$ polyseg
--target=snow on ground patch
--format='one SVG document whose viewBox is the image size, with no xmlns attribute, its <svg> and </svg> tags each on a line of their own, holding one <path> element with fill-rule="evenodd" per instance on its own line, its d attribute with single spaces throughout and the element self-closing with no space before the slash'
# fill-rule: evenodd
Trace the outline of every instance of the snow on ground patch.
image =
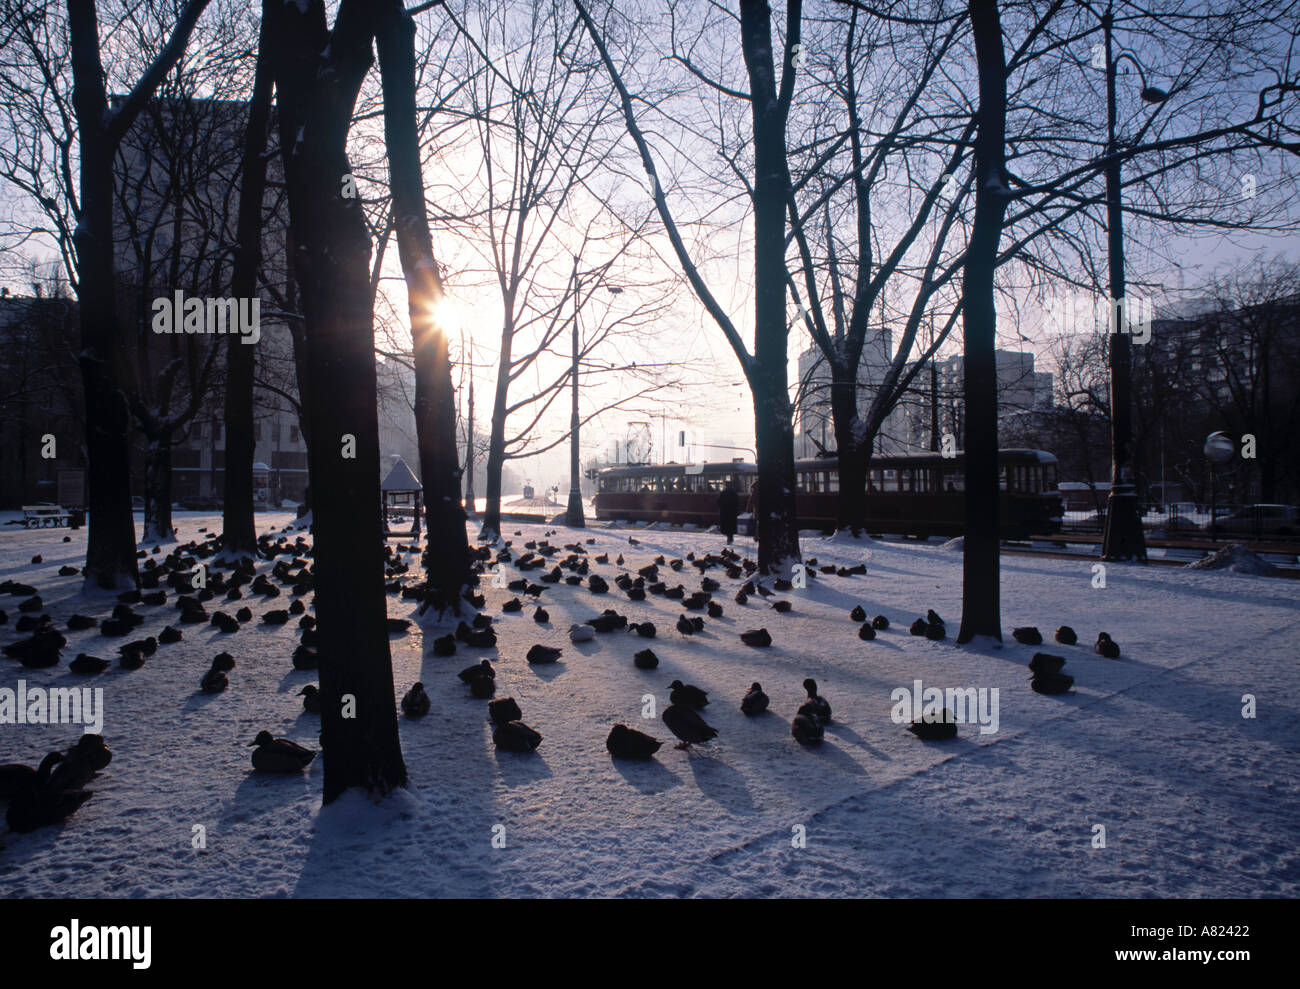
<svg viewBox="0 0 1300 989">
<path fill-rule="evenodd" d="M 1223 570 L 1233 573 L 1255 576 L 1276 576 L 1277 570 L 1257 555 L 1240 544 L 1232 544 L 1208 556 L 1186 565 L 1186 569 L 1203 570 Z"/>
<path fill-rule="evenodd" d="M 317 675 L 291 669 L 296 623 L 275 629 L 259 618 L 285 601 L 244 597 L 255 618 L 232 636 L 196 624 L 139 670 L 80 680 L 65 665 L 79 651 L 115 658 L 120 640 L 72 631 L 59 668 L 32 671 L 0 658 L 0 683 L 104 687 L 106 738 L 116 757 L 91 787 L 96 795 L 65 826 L 21 836 L 0 832 L 0 895 L 123 896 L 985 896 L 1294 896 L 1299 892 L 1300 704 L 1295 697 L 1294 639 L 1300 628 L 1300 583 L 1116 564 L 1104 590 L 1091 587 L 1091 559 L 1003 558 L 1004 649 L 980 651 L 908 635 L 908 625 L 933 607 L 954 630 L 960 618 L 961 555 L 921 543 L 815 540 L 803 551 L 839 568 L 871 560 L 867 576 L 810 575 L 808 587 L 732 603 L 740 582 L 711 569 L 725 613 L 688 638 L 674 631 L 681 603 L 652 595 L 644 604 L 559 583 L 540 595 L 551 621 L 500 611 L 515 591 L 483 586 L 499 645 L 436 659 L 424 645 L 455 627 L 454 617 L 390 639 L 397 695 L 423 680 L 434 707 L 422 720 L 398 719 L 411 790 L 376 803 L 356 793 L 322 809 L 320 758 L 301 777 L 252 777 L 248 744 L 261 728 L 317 749 L 319 718 L 303 713 L 298 692 Z M 58 567 L 83 564 L 86 531 L 25 531 L 0 529 L 0 569 L 39 588 L 58 627 L 74 612 L 104 614 L 113 599 L 82 597 L 79 578 L 59 578 Z M 955 742 L 923 743 L 891 720 L 892 690 L 922 684 L 1000 690 L 1000 729 L 992 735 L 963 724 Z M 576 531 L 560 528 L 550 541 L 618 557 L 632 574 L 656 558 L 722 551 L 722 536 L 660 529 Z M 530 757 L 495 751 L 483 701 L 473 700 L 455 672 L 485 657 L 497 667 L 497 697 L 513 696 L 545 741 Z M 720 737 L 697 751 L 681 752 L 658 718 L 642 718 L 649 694 L 659 715 L 676 678 L 710 691 L 705 717 Z M 76 726 L 0 725 L 1 760 L 31 762 L 76 740 Z M 802 749 L 789 733 L 809 675 L 836 713 L 820 749 Z M 652 762 L 618 763 L 604 750 L 605 735 L 620 721 L 666 742 Z M 1075 692 L 1057 697 L 1032 693 L 1026 663 L 1039 648 L 1065 656 Z M 660 629 L 652 641 L 620 630 L 572 645 L 565 630 L 608 608 Z M 1009 636 L 1014 625 L 1076 628 L 1081 645 L 1019 646 Z M 198 679 L 222 649 L 238 660 L 225 694 L 199 695 Z M 891 627 L 864 643 L 848 613 L 855 607 L 890 618 Z M 748 719 L 738 702 L 755 679 L 772 698 L 770 713 Z M 176 616 L 173 593 L 163 607 L 136 606 L 146 618 L 139 635 L 155 634 Z M 547 525 L 506 523 L 513 551 L 544 536 Z M 531 667 L 523 657 L 535 642 L 563 648 L 559 663 Z M 1124 650 L 1119 661 L 1101 659 L 1088 645 L 1105 630 Z M 179 514 L 183 542 L 219 518 Z M 631 656 L 649 646 L 661 659 L 657 671 L 637 671 Z M 749 649 L 738 633 L 764 626 L 773 646 Z M 701 577 L 689 564 L 665 578 L 693 590 Z M 390 616 L 413 617 L 412 602 L 389 595 Z M 284 527 L 289 513 L 259 517 L 259 532 Z M 12 599 L 0 598 L 11 617 L 0 643 L 14 642 Z M 1242 718 L 1243 695 L 1256 697 L 1257 717 Z M 205 826 L 206 849 L 192 848 L 193 825 Z M 1106 848 L 1093 848 L 1094 825 L 1106 827 Z M 753 557 L 754 540 L 739 537 L 735 550 Z M 610 583 L 621 568 L 591 564 Z M 801 826 L 807 847 L 791 844 Z"/>
</svg>

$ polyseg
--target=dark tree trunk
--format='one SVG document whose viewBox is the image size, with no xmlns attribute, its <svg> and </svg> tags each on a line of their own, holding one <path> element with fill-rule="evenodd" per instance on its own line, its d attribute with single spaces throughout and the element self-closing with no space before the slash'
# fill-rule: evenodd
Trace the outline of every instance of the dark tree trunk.
<svg viewBox="0 0 1300 989">
<path fill-rule="evenodd" d="M 376 36 L 382 76 L 385 129 L 398 248 L 408 293 L 416 373 L 414 406 L 422 481 L 429 532 L 424 559 L 427 585 L 422 606 L 459 613 L 462 595 L 471 583 L 471 564 L 464 511 L 460 499 L 460 468 L 456 440 L 456 415 L 447 336 L 433 320 L 433 306 L 443 295 L 429 231 L 416 124 L 414 22 L 398 0 L 393 0 Z"/>
<path fill-rule="evenodd" d="M 147 436 L 144 525 L 141 542 L 152 545 L 174 541 L 172 514 L 172 440 L 169 433 L 156 433 Z"/>
<path fill-rule="evenodd" d="M 839 468 L 838 527 L 858 533 L 866 522 L 866 475 L 869 456 L 869 446 L 857 414 L 856 382 L 846 367 L 832 363 L 831 402 Z"/>
<path fill-rule="evenodd" d="M 995 344 L 996 317 L 994 283 L 997 253 L 1007 204 L 1005 166 L 1006 73 L 999 14 L 995 0 L 970 0 L 969 6 L 975 43 L 979 83 L 978 129 L 975 142 L 976 204 L 962 282 L 966 413 L 966 445 L 965 534 L 963 560 L 963 610 L 958 642 L 967 642 L 978 634 L 1001 639 L 999 575 L 1000 503 L 997 450 L 997 394 Z"/>
<path fill-rule="evenodd" d="M 376 375 L 369 275 L 370 243 L 359 201 L 340 196 L 342 176 L 350 173 L 345 145 L 357 94 L 369 65 L 378 12 L 365 3 L 342 0 L 333 32 L 327 31 L 322 0 L 310 0 L 305 11 L 292 4 L 270 4 L 276 85 L 296 267 L 306 323 L 306 358 L 311 386 L 305 409 L 312 433 L 310 456 L 320 668 L 325 803 L 331 802 L 352 786 L 383 794 L 407 782 L 400 748 L 386 618 Z M 345 436 L 354 440 L 355 457 L 342 456 Z M 356 716 L 345 716 L 345 702 Z"/>
<path fill-rule="evenodd" d="M 227 344 L 227 389 L 225 399 L 225 445 L 222 552 L 227 557 L 253 555 L 256 551 L 253 487 L 254 440 L 253 431 L 254 347 L 244 343 L 242 335 L 230 335 Z M 237 241 L 232 279 L 232 297 L 251 299 L 257 292 L 256 278 L 261 262 L 262 212 L 266 174 L 265 149 L 273 85 L 267 7 L 273 0 L 264 0 L 262 24 L 242 160 L 242 180 L 236 233 Z"/>
<path fill-rule="evenodd" d="M 503 336 L 503 348 L 499 361 L 496 387 L 494 392 L 493 407 L 489 433 L 489 444 L 486 465 L 486 477 L 485 508 L 481 530 L 481 538 L 491 540 L 500 535 L 500 516 L 502 485 L 502 475 L 505 459 L 505 422 L 510 366 L 509 330 Z"/>
<path fill-rule="evenodd" d="M 80 359 L 85 399 L 89 526 L 85 586 L 119 590 L 138 585 L 135 533 L 131 502 L 127 434 L 129 424 L 128 405 L 121 384 L 125 379 L 122 341 L 117 319 L 112 226 L 112 163 L 116 144 L 105 129 L 108 107 L 100 58 L 97 18 L 93 0 L 69 0 L 69 27 L 74 85 L 73 100 L 79 135 L 81 212 L 74 238 L 77 255 L 81 350 Z"/>
<path fill-rule="evenodd" d="M 750 80 L 754 152 L 755 351 L 752 370 L 749 376 L 754 405 L 756 434 L 759 565 L 761 573 L 781 573 L 800 559 L 796 511 L 792 406 L 788 395 L 785 237 L 786 199 L 790 189 L 785 130 L 789 104 L 785 93 L 778 95 L 773 55 L 770 5 L 766 1 L 743 0 L 741 7 L 742 48 Z"/>
</svg>

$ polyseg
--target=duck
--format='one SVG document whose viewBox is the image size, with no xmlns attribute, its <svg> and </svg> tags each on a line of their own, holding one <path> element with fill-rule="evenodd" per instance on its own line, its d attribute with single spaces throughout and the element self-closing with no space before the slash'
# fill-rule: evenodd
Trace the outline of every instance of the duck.
<svg viewBox="0 0 1300 989">
<path fill-rule="evenodd" d="M 277 609 L 265 612 L 262 616 L 262 620 L 265 624 L 272 625 L 282 625 L 288 622 L 290 615 L 287 609 Z"/>
<path fill-rule="evenodd" d="M 476 699 L 487 699 L 495 696 L 496 683 L 494 678 L 482 676 L 469 681 L 471 696 Z"/>
<path fill-rule="evenodd" d="M 239 630 L 240 624 L 236 619 L 221 611 L 216 611 L 211 618 L 211 624 L 217 628 L 219 632 L 226 634 L 233 634 Z"/>
<path fill-rule="evenodd" d="M 249 747 L 256 747 L 251 757 L 254 771 L 262 773 L 297 773 L 305 769 L 314 759 L 317 753 L 287 738 L 274 738 L 269 731 L 261 730 Z"/>
<path fill-rule="evenodd" d="M 495 726 L 502 726 L 514 721 L 522 721 L 522 713 L 518 704 L 513 698 L 507 697 L 491 701 L 488 706 L 489 719 Z"/>
<path fill-rule="evenodd" d="M 684 684 L 679 680 L 674 680 L 669 686 L 671 690 L 670 697 L 670 704 L 701 710 L 709 704 L 707 692 L 696 686 L 688 684 Z"/>
<path fill-rule="evenodd" d="M 658 658 L 652 650 L 648 649 L 644 649 L 634 654 L 634 664 L 637 669 L 646 670 L 652 670 L 657 668 L 659 664 Z"/>
<path fill-rule="evenodd" d="M 715 619 L 723 617 L 724 612 L 721 604 L 715 601 L 708 602 L 706 610 L 709 617 Z"/>
<path fill-rule="evenodd" d="M 550 619 L 549 612 L 545 609 L 539 606 L 534 612 L 533 617 L 534 621 L 539 624 L 548 623 Z"/>
<path fill-rule="evenodd" d="M 304 671 L 315 670 L 319 668 L 319 658 L 317 652 L 304 644 L 300 644 L 294 651 L 292 655 L 292 664 L 295 670 Z"/>
<path fill-rule="evenodd" d="M 1069 626 L 1063 625 L 1058 628 L 1054 635 L 1055 641 L 1061 644 L 1068 645 L 1073 645 L 1077 643 L 1078 639 L 1077 634 L 1073 628 Z"/>
<path fill-rule="evenodd" d="M 945 708 L 940 718 L 935 720 L 912 722 L 907 729 L 919 739 L 927 741 L 935 741 L 951 739 L 957 737 L 957 728 L 955 716 L 951 710 Z"/>
<path fill-rule="evenodd" d="M 1052 695 L 1063 694 L 1069 691 L 1073 685 L 1074 677 L 1058 672 L 1043 672 L 1035 675 L 1031 681 L 1031 689 L 1038 693 Z"/>
<path fill-rule="evenodd" d="M 626 726 L 620 723 L 613 726 L 606 740 L 606 747 L 611 756 L 622 759 L 644 760 L 652 758 L 662 746 L 662 742 L 649 735 Z"/>
<path fill-rule="evenodd" d="M 170 625 L 166 625 L 158 636 L 158 642 L 164 645 L 174 643 L 183 640 L 183 633 L 179 630 Z"/>
<path fill-rule="evenodd" d="M 590 626 L 598 632 L 603 633 L 627 627 L 627 618 L 611 610 L 607 610 L 599 616 L 587 620 L 584 624 Z"/>
<path fill-rule="evenodd" d="M 200 679 L 200 690 L 205 693 L 212 694 L 219 693 L 225 690 L 229 683 L 227 675 L 221 670 L 213 667 Z"/>
<path fill-rule="evenodd" d="M 417 681 L 403 697 L 401 703 L 402 712 L 409 718 L 420 718 L 429 713 L 431 702 L 421 682 Z"/>
<path fill-rule="evenodd" d="M 926 620 L 928 624 L 932 624 L 944 625 L 945 623 L 941 616 L 934 609 L 927 609 Z"/>
<path fill-rule="evenodd" d="M 1060 672 L 1066 661 L 1064 657 L 1043 653 L 1035 653 L 1028 665 L 1030 670 L 1035 674 L 1054 674 Z"/>
<path fill-rule="evenodd" d="M 222 652 L 213 658 L 211 665 L 213 669 L 217 669 L 227 673 L 231 671 L 235 668 L 236 664 L 234 657 L 228 652 Z"/>
<path fill-rule="evenodd" d="M 1100 632 L 1094 647 L 1095 652 L 1105 658 L 1112 659 L 1118 659 L 1120 655 L 1120 648 L 1110 637 L 1106 632 Z"/>
<path fill-rule="evenodd" d="M 553 663 L 559 660 L 562 655 L 562 649 L 535 643 L 528 651 L 526 655 L 526 661 L 533 665 Z"/>
<path fill-rule="evenodd" d="M 609 588 L 608 582 L 603 578 L 596 574 L 590 574 L 588 581 L 588 588 L 591 594 L 603 594 L 608 592 Z"/>
<path fill-rule="evenodd" d="M 319 689 L 315 684 L 307 684 L 297 695 L 303 697 L 302 707 L 305 713 L 312 714 L 321 714 L 321 701 Z"/>
<path fill-rule="evenodd" d="M 772 638 L 769 632 L 764 628 L 745 630 L 740 635 L 742 642 L 748 646 L 759 648 L 767 647 L 772 644 Z"/>
<path fill-rule="evenodd" d="M 797 713 L 791 723 L 791 734 L 801 745 L 808 746 L 820 745 L 824 737 L 824 729 L 815 716 L 802 713 Z"/>
<path fill-rule="evenodd" d="M 716 737 L 718 733 L 716 729 L 707 724 L 697 712 L 690 707 L 675 704 L 671 704 L 662 713 L 663 724 L 681 741 L 677 748 L 689 750 L 691 745 L 707 742 Z"/>
<path fill-rule="evenodd" d="M 927 623 L 925 628 L 924 635 L 928 640 L 935 641 L 942 641 L 946 636 L 946 626 L 942 623 Z"/>
<path fill-rule="evenodd" d="M 91 791 L 77 790 L 67 790 L 35 787 L 17 796 L 11 803 L 6 814 L 6 821 L 10 829 L 16 833 L 29 833 L 43 827 L 60 824 L 79 809 L 93 795 Z"/>
<path fill-rule="evenodd" d="M 435 656 L 442 657 L 454 655 L 456 651 L 456 637 L 451 633 L 434 639 L 432 646 L 432 651 Z"/>
<path fill-rule="evenodd" d="M 744 591 L 740 591 L 734 596 L 734 600 L 737 605 L 743 606 L 747 604 L 748 596 Z"/>
<path fill-rule="evenodd" d="M 769 705 L 769 697 L 763 691 L 760 682 L 754 682 L 742 699 L 740 707 L 743 713 L 747 715 L 755 715 L 765 712 Z"/>
<path fill-rule="evenodd" d="M 787 600 L 780 600 L 772 603 L 771 608 L 779 613 L 788 613 L 792 608 L 792 603 Z"/>
<path fill-rule="evenodd" d="M 832 719 L 831 708 L 828 702 L 818 694 L 818 686 L 815 680 L 807 677 L 803 682 L 803 686 L 807 693 L 808 700 L 805 705 L 811 705 L 810 709 L 815 715 L 822 725 L 830 723 Z"/>
<path fill-rule="evenodd" d="M 691 636 L 695 634 L 695 627 L 689 616 L 683 614 L 678 617 L 676 624 L 677 631 L 684 636 Z"/>
<path fill-rule="evenodd" d="M 525 754 L 533 752 L 540 744 L 543 739 L 542 735 L 519 720 L 515 720 L 496 727 L 493 733 L 493 740 L 496 748 L 511 752 Z"/>
<path fill-rule="evenodd" d="M 104 672 L 110 665 L 108 660 L 92 656 L 81 652 L 69 665 L 70 672 L 79 675 L 94 675 Z"/>
<path fill-rule="evenodd" d="M 1032 645 L 1042 645 L 1043 638 L 1038 628 L 1030 626 L 1031 627 L 1020 627 L 1014 628 L 1012 634 L 1016 641 L 1021 644 Z"/>
<path fill-rule="evenodd" d="M 857 605 L 850 611 L 850 619 L 856 623 L 863 623 L 866 619 L 865 609 L 861 605 Z"/>
<path fill-rule="evenodd" d="M 653 622 L 642 622 L 629 625 L 628 632 L 634 632 L 639 636 L 643 638 L 655 638 L 657 633 L 657 629 Z"/>
<path fill-rule="evenodd" d="M 250 608 L 245 606 L 238 609 L 235 616 L 237 621 L 242 624 L 251 621 L 252 617 L 252 613 Z"/>
<path fill-rule="evenodd" d="M 867 641 L 874 640 L 876 636 L 876 631 L 871 623 L 865 623 L 860 626 L 858 633 L 858 637 L 862 640 Z"/>
<path fill-rule="evenodd" d="M 119 659 L 119 664 L 120 668 L 130 671 L 135 671 L 141 669 L 145 663 L 145 655 L 142 650 L 135 648 L 123 653 Z"/>
<path fill-rule="evenodd" d="M 911 635 L 916 636 L 924 636 L 929 625 L 923 618 L 917 618 L 912 624 L 909 630 Z"/>
<path fill-rule="evenodd" d="M 92 617 L 78 614 L 74 614 L 67 620 L 67 629 L 73 631 L 78 631 L 88 629 L 98 625 L 98 620 Z"/>
<path fill-rule="evenodd" d="M 594 627 L 585 624 L 581 625 L 574 624 L 569 627 L 568 633 L 571 642 L 575 644 L 593 640 L 595 637 L 596 631 Z"/>
<path fill-rule="evenodd" d="M 485 677 L 491 679 L 495 679 L 495 670 L 492 665 L 488 660 L 484 659 L 478 663 L 463 670 L 458 673 L 458 677 L 464 684 L 471 684 L 474 680 Z"/>
<path fill-rule="evenodd" d="M 890 623 L 886 616 L 881 614 L 874 617 L 871 623 L 873 628 L 878 631 L 882 631 L 888 629 Z"/>
</svg>

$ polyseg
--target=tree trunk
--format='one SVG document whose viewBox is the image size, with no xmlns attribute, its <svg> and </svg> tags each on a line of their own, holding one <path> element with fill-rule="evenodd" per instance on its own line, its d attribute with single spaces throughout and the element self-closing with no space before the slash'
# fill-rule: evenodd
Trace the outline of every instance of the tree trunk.
<svg viewBox="0 0 1300 989">
<path fill-rule="evenodd" d="M 994 279 L 998 246 L 1007 204 L 1005 166 L 1006 73 L 999 14 L 995 0 L 970 0 L 969 6 L 975 43 L 979 83 L 978 129 L 975 144 L 976 193 L 975 216 L 968 246 L 962 282 L 966 411 L 965 432 L 966 474 L 962 620 L 957 642 L 967 642 L 978 634 L 1001 640 L 999 575 L 1000 503 L 997 450 L 997 392 L 995 346 L 996 317 Z"/>
<path fill-rule="evenodd" d="M 150 545 L 158 545 L 175 541 L 172 518 L 172 440 L 169 434 L 155 434 L 147 436 L 144 526 L 141 541 Z"/>
<path fill-rule="evenodd" d="M 376 375 L 369 275 L 370 244 L 359 200 L 340 196 L 342 177 L 350 172 L 345 145 L 357 94 L 369 65 L 378 12 L 357 0 L 342 0 L 332 34 L 327 31 L 322 0 L 312 0 L 304 6 L 271 4 L 275 74 L 290 216 L 305 319 L 306 357 L 311 387 L 305 408 L 312 435 L 310 450 L 317 614 L 320 639 L 321 744 L 324 751 L 324 802 L 331 802 L 352 786 L 383 794 L 407 782 L 397 731 L 395 698 L 387 629 Z"/>
<path fill-rule="evenodd" d="M 788 395 L 785 238 L 786 202 L 790 184 L 786 154 L 786 101 L 778 96 L 775 83 L 770 6 L 765 2 L 741 2 L 742 48 L 751 83 L 754 153 L 755 351 L 750 379 L 755 415 L 757 474 L 759 567 L 762 574 L 785 573 L 800 557 L 796 511 L 792 406 Z"/>
<path fill-rule="evenodd" d="M 500 535 L 500 514 L 502 487 L 502 475 L 505 459 L 505 423 L 511 350 L 509 346 L 512 329 L 508 327 L 503 333 L 503 346 L 499 362 L 489 434 L 489 444 L 486 465 L 486 501 L 480 535 L 481 540 L 494 541 Z"/>
<path fill-rule="evenodd" d="M 456 416 L 447 335 L 433 320 L 433 305 L 444 296 L 429 232 L 416 123 L 414 21 L 395 0 L 376 35 L 382 77 L 385 129 L 398 249 L 407 287 L 416 373 L 414 407 L 428 534 L 424 562 L 427 583 L 422 606 L 459 614 L 462 595 L 471 583 L 471 563 L 464 512 L 460 499 L 460 468 L 456 440 Z"/>
<path fill-rule="evenodd" d="M 131 502 L 127 432 L 129 425 L 128 405 L 120 383 L 125 380 L 122 341 L 117 319 L 113 250 L 112 201 L 112 164 L 115 147 L 106 131 L 107 101 L 100 57 L 96 11 L 93 0 L 69 0 L 69 26 L 74 84 L 73 99 L 79 138 L 81 212 L 74 238 L 77 256 L 81 348 L 80 361 L 85 399 L 89 526 L 85 584 L 87 588 L 124 589 L 139 586 L 135 534 Z"/>
<path fill-rule="evenodd" d="M 224 415 L 225 444 L 222 553 L 225 558 L 254 555 L 256 551 L 253 487 L 254 440 L 253 431 L 254 349 L 239 335 L 231 335 L 227 342 L 227 386 Z M 257 293 L 256 277 L 261 263 L 262 211 L 266 173 L 265 150 L 273 82 L 270 64 L 267 5 L 275 0 L 264 0 L 261 32 L 242 160 L 242 181 L 237 223 L 237 241 L 232 279 L 232 297 L 252 299 Z"/>
<path fill-rule="evenodd" d="M 869 457 L 869 444 L 857 414 L 856 383 L 849 375 L 845 367 L 832 364 L 831 404 L 839 467 L 838 528 L 851 530 L 855 535 L 864 527 L 866 516 L 866 476 Z"/>
</svg>

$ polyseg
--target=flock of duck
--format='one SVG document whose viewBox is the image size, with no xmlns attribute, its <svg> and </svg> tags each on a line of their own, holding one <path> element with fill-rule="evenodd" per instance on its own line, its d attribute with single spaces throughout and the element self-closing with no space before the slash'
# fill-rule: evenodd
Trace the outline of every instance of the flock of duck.
<svg viewBox="0 0 1300 989">
<path fill-rule="evenodd" d="M 182 626 L 205 623 L 230 636 L 254 620 L 250 607 L 208 612 L 207 605 L 220 597 L 229 606 L 247 596 L 271 601 L 288 589 L 290 605 L 263 612 L 262 623 L 281 627 L 297 615 L 299 642 L 290 659 L 295 670 L 318 669 L 316 622 L 302 599 L 314 589 L 311 546 L 305 538 L 261 536 L 258 555 L 275 561 L 268 573 L 256 574 L 253 558 L 238 559 L 228 573 L 197 564 L 218 554 L 218 539 L 213 535 L 178 546 L 160 561 L 145 556 L 139 590 L 125 592 L 105 620 L 74 613 L 65 623 L 70 632 L 98 627 L 104 638 L 126 638 L 146 620 L 135 607 L 166 605 L 168 589 L 175 591 L 176 624 L 167 623 L 159 633 L 126 642 L 117 648 L 119 668 L 139 671 L 160 648 L 183 640 Z M 791 602 L 775 595 L 794 589 L 789 581 L 777 579 L 770 588 L 756 578 L 757 564 L 731 549 L 670 560 L 662 555 L 631 573 L 620 553 L 612 566 L 622 569 L 611 583 L 591 568 L 611 564 L 607 552 L 592 557 L 584 544 L 552 545 L 549 530 L 541 540 L 529 540 L 517 556 L 510 541 L 476 548 L 474 570 L 518 595 L 502 603 L 502 614 L 520 613 L 531 598 L 535 623 L 547 625 L 550 615 L 538 601 L 549 585 L 585 586 L 591 595 L 604 596 L 615 588 L 634 604 L 655 596 L 682 603 L 675 629 L 684 638 L 702 633 L 708 619 L 722 618 L 725 606 L 715 597 L 723 585 L 707 572 L 716 568 L 732 580 L 744 580 L 732 600 L 743 608 L 755 597 L 780 614 L 791 610 Z M 17 832 L 64 820 L 92 795 L 82 787 L 112 758 L 100 735 L 86 735 L 66 753 L 50 753 L 38 767 L 0 765 L 0 798 L 9 801 L 7 820 Z M 0 593 L 22 597 L 14 630 L 28 636 L 3 647 L 3 652 L 29 669 L 56 666 L 67 643 L 34 587 L 8 579 L 0 584 Z M 525 723 L 518 703 L 511 697 L 496 698 L 496 669 L 486 658 L 456 674 L 473 698 L 486 700 L 496 748 L 523 754 L 536 750 L 544 736 Z M 662 723 L 685 750 L 717 738 L 719 733 L 702 715 L 710 700 L 705 690 L 677 679 L 668 684 L 670 704 L 661 712 Z M 477 614 L 429 644 L 434 657 L 454 656 L 460 647 L 484 649 L 496 647 L 497 633 L 480 591 L 465 593 Z M 298 773 L 310 766 L 317 752 L 263 729 L 252 742 L 252 769 L 259 773 Z M 832 720 L 831 707 L 813 678 L 801 682 L 806 696 L 791 721 L 790 734 L 802 746 L 818 746 Z M 610 608 L 567 630 L 571 644 L 616 632 L 653 640 L 659 632 L 653 621 L 634 621 Z M 613 725 L 605 742 L 609 754 L 618 759 L 653 759 L 663 742 L 622 723 Z M 1075 680 L 1062 672 L 1064 657 L 1037 652 L 1029 664 L 1032 690 L 1046 694 L 1068 693 Z M 386 590 L 410 600 L 422 597 L 423 584 L 402 582 L 410 568 L 403 555 L 418 547 L 386 547 Z M 237 661 L 225 650 L 215 657 L 197 685 L 203 694 L 225 692 Z M 861 640 L 870 641 L 891 626 L 884 614 L 870 618 L 859 604 L 848 614 Z M 956 737 L 956 725 L 947 711 L 940 720 L 912 723 L 908 729 L 924 741 Z M 429 712 L 432 704 L 422 682 L 416 682 L 400 699 L 403 716 L 417 720 Z M 932 608 L 910 625 L 910 634 L 937 641 L 947 637 L 944 621 Z M 767 713 L 771 702 L 760 683 L 754 681 L 738 703 L 747 718 Z M 110 660 L 81 652 L 67 666 L 71 673 L 91 677 L 109 669 Z M 552 664 L 560 660 L 563 649 L 537 642 L 524 657 L 530 665 Z M 849 576 L 866 573 L 865 565 L 838 567 L 809 559 L 804 573 Z M 751 648 L 767 648 L 774 642 L 766 627 L 739 632 L 740 641 Z M 305 713 L 321 713 L 319 687 L 309 684 L 299 692 Z M 652 648 L 643 648 L 633 655 L 634 668 L 650 672 L 660 664 Z M 1036 646 L 1044 641 L 1037 627 L 1018 627 L 1012 633 L 1017 642 Z M 1102 631 L 1094 647 L 1099 655 L 1116 660 L 1120 648 Z M 699 572 L 700 587 L 692 592 L 671 577 L 689 567 Z M 1057 643 L 1075 645 L 1077 634 L 1064 625 L 1054 633 Z M 411 623 L 405 619 L 388 619 L 390 633 L 404 633 Z M 505 566 L 512 565 L 522 576 L 506 582 Z M 58 572 L 71 578 L 81 572 L 67 565 Z M 0 609 L 0 625 L 8 624 L 8 615 Z M 539 570 L 536 584 L 527 574 Z"/>
</svg>

